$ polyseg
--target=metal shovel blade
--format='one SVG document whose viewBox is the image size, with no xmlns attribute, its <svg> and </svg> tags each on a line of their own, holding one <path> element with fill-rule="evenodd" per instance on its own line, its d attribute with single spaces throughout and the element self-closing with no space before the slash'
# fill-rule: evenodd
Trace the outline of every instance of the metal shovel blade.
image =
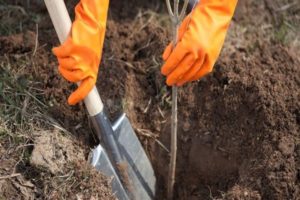
<svg viewBox="0 0 300 200">
<path fill-rule="evenodd" d="M 123 186 L 111 162 L 110 161 L 108 156 L 104 149 L 101 145 L 98 145 L 91 153 L 91 165 L 95 167 L 96 169 L 106 176 L 112 178 L 111 182 L 111 186 L 115 196 L 120 200 L 129 200 L 129 198 L 124 187 Z"/>
<path fill-rule="evenodd" d="M 128 173 L 134 199 L 139 199 L 148 200 L 154 199 L 156 183 L 156 179 L 154 173 L 151 163 L 146 154 L 128 119 L 125 114 L 122 114 L 115 122 L 112 127 L 114 132 L 115 139 L 118 145 L 122 157 L 128 164 Z M 103 148 L 100 145 L 93 150 L 91 162 L 93 166 L 108 177 L 113 177 L 112 184 L 112 190 L 116 195 L 118 199 L 127 199 L 126 193 L 124 187 L 121 182 L 107 156 Z"/>
</svg>

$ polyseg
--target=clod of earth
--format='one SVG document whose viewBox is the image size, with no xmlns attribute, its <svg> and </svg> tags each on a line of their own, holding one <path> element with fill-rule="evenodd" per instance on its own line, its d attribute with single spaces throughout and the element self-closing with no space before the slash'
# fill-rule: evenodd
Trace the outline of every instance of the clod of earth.
<svg viewBox="0 0 300 200">
<path fill-rule="evenodd" d="M 52 132 L 48 131 L 42 131 L 34 133 L 35 137 L 34 146 L 31 156 L 30 160 L 30 164 L 33 166 L 45 168 L 54 174 L 61 173 L 65 167 L 67 163 L 80 161 L 85 159 L 84 155 L 83 150 L 79 148 L 74 145 L 74 141 L 66 136 L 62 136 L 61 133 L 56 130 Z"/>
</svg>

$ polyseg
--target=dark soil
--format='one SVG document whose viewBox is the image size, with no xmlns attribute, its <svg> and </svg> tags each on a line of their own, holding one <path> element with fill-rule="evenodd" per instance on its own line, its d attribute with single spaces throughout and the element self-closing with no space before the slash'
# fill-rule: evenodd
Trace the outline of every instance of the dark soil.
<svg viewBox="0 0 300 200">
<path fill-rule="evenodd" d="M 185 86 L 179 89 L 178 133 L 179 137 L 176 179 L 176 199 L 278 199 L 299 199 L 300 192 L 300 61 L 293 52 L 279 42 L 259 37 L 259 33 L 250 31 L 246 38 L 252 45 L 245 47 L 235 47 L 233 51 L 223 51 L 215 67 L 214 72 L 201 80 Z M 167 27 L 168 19 L 162 20 L 162 16 L 155 13 L 164 13 L 164 5 L 156 1 L 124 1 L 112 0 L 108 23 L 103 55 L 97 85 L 112 120 L 124 111 L 128 116 L 151 160 L 157 176 L 157 199 L 165 199 L 168 169 L 168 154 L 159 141 L 169 149 L 170 127 L 170 88 L 165 87 L 164 78 L 160 73 L 162 50 L 169 40 Z M 87 147 L 92 147 L 98 142 L 92 134 L 92 130 L 83 105 L 71 107 L 66 104 L 66 100 L 74 86 L 68 83 L 58 75 L 56 59 L 51 55 L 50 47 L 59 42 L 53 37 L 54 33 L 49 24 L 40 30 L 48 35 L 52 35 L 53 40 L 49 41 L 42 34 L 39 45 L 48 44 L 39 49 L 33 59 L 35 69 L 28 68 L 28 73 L 37 78 L 45 92 L 43 97 L 48 104 L 48 114 L 77 137 L 81 143 Z M 26 34 L 34 35 L 33 31 L 12 36 L 0 38 L 1 54 L 8 53 L 12 58 L 16 54 L 33 51 L 35 43 L 25 46 Z M 270 14 L 270 10 L 251 1 L 245 3 L 241 2 L 237 10 L 234 23 L 240 25 L 258 23 L 257 16 L 250 20 L 245 15 L 259 10 L 265 13 L 262 21 L 272 22 L 274 13 Z"/>
<path fill-rule="evenodd" d="M 233 53 L 223 53 L 212 74 L 200 82 L 191 84 L 180 89 L 179 106 L 179 150 L 176 186 L 176 195 L 178 199 L 208 199 L 212 197 L 232 198 L 236 192 L 236 198 L 269 199 L 296 199 L 300 195 L 299 178 L 299 153 L 297 149 L 299 145 L 299 126 L 300 74 L 299 61 L 285 48 L 279 44 L 259 42 L 259 39 L 251 38 L 256 45 L 252 50 L 240 49 Z M 168 147 L 170 130 L 170 107 L 163 93 L 170 97 L 170 91 L 164 91 L 164 81 L 159 72 L 160 65 L 152 67 L 154 59 L 161 63 L 160 56 L 167 39 L 166 31 L 158 25 L 150 24 L 136 34 L 136 24 L 122 16 L 122 20 L 111 20 L 108 25 L 108 29 L 105 52 L 105 56 L 115 58 L 110 60 L 104 58 L 104 62 L 100 72 L 99 87 L 108 106 L 110 101 L 114 102 L 121 101 L 125 98 L 128 104 L 125 109 L 138 133 L 140 128 L 148 130 Z M 153 162 L 158 180 L 158 200 L 165 196 L 168 160 L 168 156 L 165 150 L 152 140 L 148 140 L 140 134 L 142 140 Z M 127 13 L 127 7 L 122 6 L 122 10 L 112 7 L 120 13 Z M 113 91 L 104 89 L 112 85 Z M 131 66 L 120 61 L 129 62 Z M 146 109 L 150 101 L 150 109 Z M 117 108 L 113 105 L 111 110 Z M 158 110 L 162 110 L 163 116 Z"/>
</svg>

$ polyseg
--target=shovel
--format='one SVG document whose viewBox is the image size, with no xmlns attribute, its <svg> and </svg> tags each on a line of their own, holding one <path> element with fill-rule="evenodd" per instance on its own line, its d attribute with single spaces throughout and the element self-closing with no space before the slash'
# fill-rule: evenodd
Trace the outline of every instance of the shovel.
<svg viewBox="0 0 300 200">
<path fill-rule="evenodd" d="M 144 200 L 153 199 L 155 194 L 156 180 L 152 166 L 146 154 L 129 121 L 125 114 L 122 114 L 112 125 L 104 111 L 104 106 L 96 87 L 95 86 L 84 100 L 85 105 L 92 120 L 93 125 L 98 137 L 101 142 L 90 154 L 91 165 L 95 167 L 99 171 L 108 177 L 112 177 L 111 186 L 116 197 L 121 200 L 138 199 L 136 200 L 143 199 Z M 63 0 L 44 0 L 57 34 L 61 43 L 65 41 L 71 30 L 71 20 Z"/>
</svg>

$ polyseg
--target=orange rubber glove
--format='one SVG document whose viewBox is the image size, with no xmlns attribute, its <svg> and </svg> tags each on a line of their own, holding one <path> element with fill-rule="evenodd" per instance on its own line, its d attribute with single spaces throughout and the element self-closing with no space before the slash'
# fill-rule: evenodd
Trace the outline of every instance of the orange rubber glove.
<svg viewBox="0 0 300 200">
<path fill-rule="evenodd" d="M 59 64 L 59 71 L 65 79 L 71 82 L 80 82 L 80 86 L 72 93 L 68 99 L 69 105 L 74 105 L 86 97 L 96 83 L 99 65 L 101 60 L 102 50 L 105 35 L 107 15 L 109 0 L 81 0 L 77 5 L 75 9 L 75 20 L 72 25 L 71 34 L 61 46 L 53 48 L 53 52 L 57 57 Z"/>
<path fill-rule="evenodd" d="M 181 86 L 186 83 L 199 79 L 210 72 L 211 72 L 224 42 L 228 27 L 234 12 L 238 0 L 201 0 L 194 9 L 183 21 L 178 31 L 178 42 L 174 48 L 172 43 L 167 46 L 163 54 L 163 58 L 165 62 L 160 72 L 167 77 L 167 85 L 172 85 Z"/>
</svg>

